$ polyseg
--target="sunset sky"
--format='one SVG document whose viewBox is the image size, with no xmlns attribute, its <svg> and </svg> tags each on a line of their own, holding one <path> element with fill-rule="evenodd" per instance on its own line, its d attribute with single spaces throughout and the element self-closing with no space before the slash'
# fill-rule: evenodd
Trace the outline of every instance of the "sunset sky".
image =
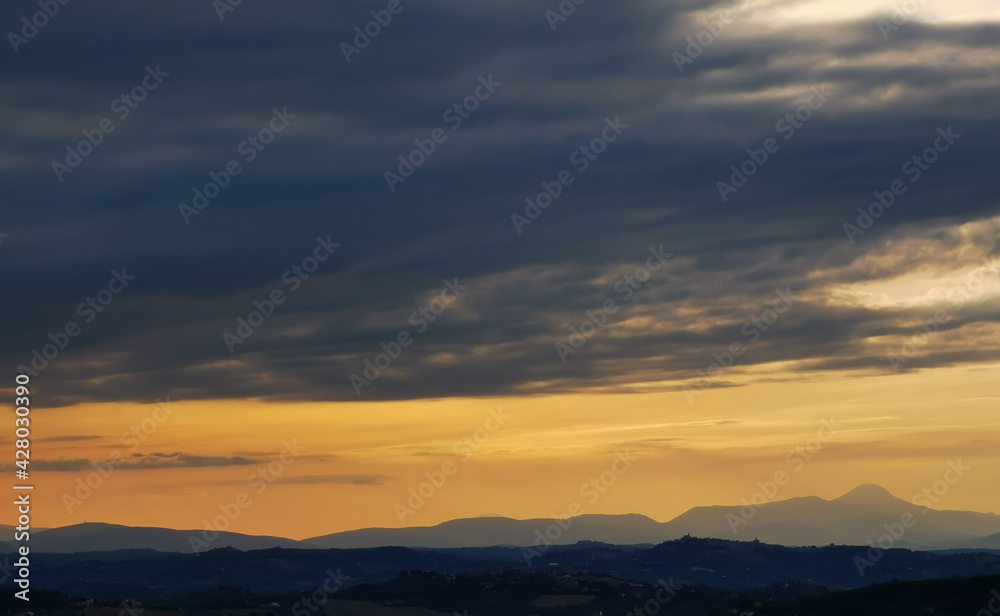
<svg viewBox="0 0 1000 616">
<path fill-rule="evenodd" d="M 935 507 L 1000 512 L 1000 275 L 997 146 L 1000 142 L 1000 4 L 985 0 L 899 2 L 847 0 L 636 0 L 626 3 L 586 2 L 558 19 L 558 2 L 407 0 L 362 48 L 355 39 L 388 3 L 244 3 L 220 15 L 210 1 L 155 0 L 143 3 L 69 3 L 24 41 L 10 38 L 0 70 L 0 171 L 5 191 L 1 230 L 3 400 L 12 402 L 15 373 L 31 373 L 33 524 L 50 527 L 89 522 L 199 529 L 245 491 L 252 500 L 227 530 L 298 538 L 372 526 L 421 526 L 469 516 L 562 517 L 575 501 L 588 513 L 641 513 L 663 522 L 697 505 L 739 504 L 781 470 L 792 478 L 772 499 L 811 495 L 834 498 L 862 483 L 876 483 L 909 501 L 959 460 L 971 469 Z M 622 451 L 636 459 L 594 503 L 581 495 L 581 486 L 610 469 Z M 0 24 L 17 34 L 38 5 L 20 0 L 0 8 Z M 447 463 L 457 470 L 405 517 L 399 508 Z M 256 327 L 252 311 L 276 299 Z M 13 449 L 13 429 L 0 436 L 6 453 Z"/>
</svg>

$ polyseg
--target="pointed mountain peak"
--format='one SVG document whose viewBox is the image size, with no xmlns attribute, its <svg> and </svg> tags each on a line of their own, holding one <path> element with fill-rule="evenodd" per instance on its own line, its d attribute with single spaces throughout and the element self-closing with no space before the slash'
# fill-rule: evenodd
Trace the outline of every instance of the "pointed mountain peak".
<svg viewBox="0 0 1000 616">
<path fill-rule="evenodd" d="M 836 502 L 869 503 L 880 503 L 900 500 L 884 488 L 875 484 L 863 484 L 851 490 L 834 501 Z"/>
</svg>

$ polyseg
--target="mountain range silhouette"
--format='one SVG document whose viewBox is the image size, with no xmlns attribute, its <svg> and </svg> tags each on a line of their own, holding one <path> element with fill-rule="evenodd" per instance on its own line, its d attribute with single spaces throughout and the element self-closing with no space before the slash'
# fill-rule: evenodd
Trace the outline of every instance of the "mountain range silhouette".
<svg viewBox="0 0 1000 616">
<path fill-rule="evenodd" d="M 880 486 L 866 483 L 831 501 L 813 496 L 756 504 L 696 507 L 664 523 L 639 514 L 609 515 L 587 514 L 559 522 L 549 518 L 519 520 L 503 517 L 462 518 L 427 527 L 369 528 L 335 533 L 302 540 L 224 532 L 209 546 L 251 550 L 273 548 L 369 548 L 385 546 L 436 548 L 552 545 L 570 545 L 584 540 L 622 545 L 659 543 L 689 535 L 697 537 L 762 542 L 788 546 L 855 545 L 864 546 L 888 535 L 894 547 L 924 550 L 941 549 L 1000 549 L 1000 514 L 939 510 L 899 499 Z M 203 529 L 181 530 L 127 526 L 99 523 L 88 523 L 36 531 L 32 535 L 32 551 L 62 553 L 132 549 L 150 549 L 169 552 L 193 552 L 203 536 Z"/>
</svg>

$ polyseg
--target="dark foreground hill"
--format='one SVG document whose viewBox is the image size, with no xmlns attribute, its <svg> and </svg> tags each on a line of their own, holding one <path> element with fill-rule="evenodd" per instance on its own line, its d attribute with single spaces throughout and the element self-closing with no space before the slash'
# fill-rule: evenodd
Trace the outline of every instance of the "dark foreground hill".
<svg viewBox="0 0 1000 616">
<path fill-rule="evenodd" d="M 560 571 L 547 573 L 525 573 L 515 569 L 452 577 L 420 572 L 414 572 L 383 584 L 358 586 L 339 593 L 328 614 L 342 616 L 366 606 L 403 606 L 447 614 L 467 614 L 471 616 L 507 616 L 511 614 L 550 613 L 565 616 L 591 616 L 595 614 L 626 614 L 651 616 L 662 613 L 678 616 L 728 616 L 735 613 L 751 613 L 764 616 L 911 616 L 923 614 L 938 616 L 971 616 L 1000 602 L 1000 576 L 905 582 L 891 582 L 848 591 L 838 591 L 802 584 L 779 584 L 743 592 L 731 592 L 708 587 L 685 585 L 667 580 L 659 584 L 633 584 L 602 574 L 566 574 Z"/>
<path fill-rule="evenodd" d="M 89 605 L 61 593 L 38 591 L 31 606 L 37 616 L 110 616 L 141 613 L 147 616 L 285 616 L 508 616 L 512 614 L 535 614 L 539 616 L 577 616 L 612 615 L 731 616 L 738 613 L 759 616 L 969 616 L 994 613 L 1000 598 L 1000 576 L 884 583 L 841 592 L 803 583 L 783 583 L 737 592 L 667 580 L 654 584 L 629 582 L 601 572 L 525 571 L 509 567 L 480 572 L 448 575 L 422 571 L 405 571 L 387 582 L 360 585 L 330 593 L 312 589 L 296 593 L 267 594 L 234 587 L 178 595 L 168 603 L 122 604 L 120 600 L 102 601 Z M 0 608 L 17 609 L 11 587 L 4 587 Z"/>
<path fill-rule="evenodd" d="M 235 549 L 219 549 L 195 555 L 146 551 L 34 555 L 32 561 L 32 587 L 58 590 L 74 596 L 135 598 L 147 601 L 164 601 L 193 592 L 208 592 L 221 587 L 238 587 L 261 593 L 284 593 L 302 591 L 319 586 L 334 574 L 342 575 L 345 587 L 394 580 L 401 571 L 421 570 L 450 575 L 508 567 L 529 572 L 557 569 L 565 572 L 601 571 L 621 580 L 651 583 L 672 578 L 682 584 L 707 586 L 730 591 L 743 591 L 779 583 L 796 582 L 841 589 L 858 588 L 877 582 L 1000 574 L 1000 555 L 984 552 L 938 553 L 897 549 L 875 552 L 866 547 L 837 546 L 794 548 L 759 543 L 687 538 L 652 546 L 616 546 L 592 543 L 544 548 L 529 552 L 519 548 L 412 549 L 408 548 L 379 548 L 348 550 L 322 550 L 274 549 L 243 552 Z"/>
</svg>

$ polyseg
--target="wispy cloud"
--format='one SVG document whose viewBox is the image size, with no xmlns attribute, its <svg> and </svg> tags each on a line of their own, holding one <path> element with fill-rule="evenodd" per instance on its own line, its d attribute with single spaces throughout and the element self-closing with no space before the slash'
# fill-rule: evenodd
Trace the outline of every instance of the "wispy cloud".
<svg viewBox="0 0 1000 616">
<path fill-rule="evenodd" d="M 130 470 L 172 468 L 187 468 L 244 466 L 267 462 L 263 459 L 254 459 L 243 457 L 203 456 L 178 453 L 154 453 L 144 454 L 138 453 L 121 459 L 113 468 L 123 470 Z M 57 458 L 55 459 L 41 459 L 33 460 L 31 465 L 34 470 L 41 471 L 74 472 L 84 470 L 93 470 L 96 465 L 108 465 L 108 459 L 69 458 Z M 14 465 L 4 465 L 4 470 L 14 470 Z"/>
</svg>

